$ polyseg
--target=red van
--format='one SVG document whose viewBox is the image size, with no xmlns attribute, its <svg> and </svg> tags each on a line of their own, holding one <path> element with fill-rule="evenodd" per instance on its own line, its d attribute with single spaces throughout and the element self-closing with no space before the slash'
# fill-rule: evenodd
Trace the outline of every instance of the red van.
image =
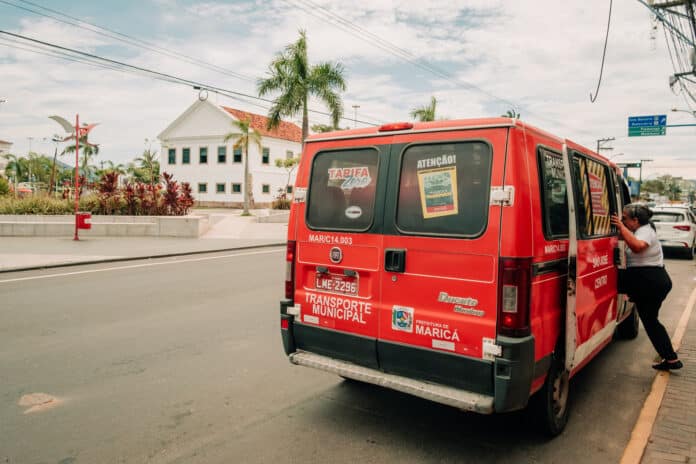
<svg viewBox="0 0 696 464">
<path fill-rule="evenodd" d="M 390 124 L 375 128 L 320 134 L 308 138 L 298 170 L 289 223 L 286 263 L 285 299 L 280 304 L 282 342 L 291 362 L 404 392 L 461 409 L 487 414 L 525 408 L 531 399 L 546 430 L 553 436 L 561 432 L 567 420 L 569 380 L 617 334 L 631 339 L 637 335 L 638 318 L 633 305 L 617 292 L 617 271 L 624 255 L 609 216 L 629 201 L 628 190 L 615 165 L 585 147 L 557 137 L 513 118 L 482 119 Z"/>
</svg>

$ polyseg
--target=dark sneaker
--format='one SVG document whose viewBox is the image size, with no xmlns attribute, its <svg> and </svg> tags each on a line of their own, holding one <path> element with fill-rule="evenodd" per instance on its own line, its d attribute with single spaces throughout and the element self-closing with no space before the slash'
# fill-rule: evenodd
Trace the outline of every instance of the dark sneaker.
<svg viewBox="0 0 696 464">
<path fill-rule="evenodd" d="M 674 362 L 670 362 L 666 360 L 664 360 L 658 364 L 654 364 L 652 367 L 657 370 L 665 371 L 681 369 L 683 366 L 682 362 L 678 360 Z"/>
</svg>

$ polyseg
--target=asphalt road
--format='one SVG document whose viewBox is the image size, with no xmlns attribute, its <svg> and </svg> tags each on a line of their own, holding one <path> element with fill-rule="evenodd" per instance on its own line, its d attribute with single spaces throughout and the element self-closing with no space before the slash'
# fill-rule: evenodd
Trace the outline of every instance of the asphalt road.
<svg viewBox="0 0 696 464">
<path fill-rule="evenodd" d="M 655 355 L 643 331 L 635 341 L 613 343 L 571 382 L 572 408 L 570 423 L 563 435 L 549 442 L 535 432 L 525 412 L 487 417 L 466 413 L 395 392 L 342 380 L 336 376 L 288 364 L 279 337 L 278 301 L 283 290 L 284 250 L 267 249 L 207 256 L 80 267 L 0 275 L 0 464 L 9 463 L 318 463 L 481 463 L 618 462 L 654 377 L 650 364 Z M 671 333 L 694 286 L 694 263 L 669 259 L 668 268 L 675 283 L 661 316 Z"/>
</svg>

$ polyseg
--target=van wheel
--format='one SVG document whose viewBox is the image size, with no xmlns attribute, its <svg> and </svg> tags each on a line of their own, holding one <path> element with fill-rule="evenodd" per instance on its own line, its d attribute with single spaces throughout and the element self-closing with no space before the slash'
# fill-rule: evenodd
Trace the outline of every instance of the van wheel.
<svg viewBox="0 0 696 464">
<path fill-rule="evenodd" d="M 533 412 L 542 430 L 551 437 L 555 437 L 561 433 L 565 427 L 568 420 L 569 408 L 569 377 L 562 362 L 554 358 L 548 371 L 546 380 L 543 387 L 535 396 L 532 403 Z"/>
<path fill-rule="evenodd" d="M 639 332 L 639 318 L 636 307 L 634 303 L 629 303 L 632 305 L 632 309 L 630 315 L 620 323 L 618 325 L 616 329 L 616 334 L 618 338 L 628 340 L 636 338 Z"/>
<path fill-rule="evenodd" d="M 692 246 L 685 251 L 683 257 L 688 260 L 693 260 L 694 254 L 694 249 L 696 244 L 692 244 Z"/>
</svg>

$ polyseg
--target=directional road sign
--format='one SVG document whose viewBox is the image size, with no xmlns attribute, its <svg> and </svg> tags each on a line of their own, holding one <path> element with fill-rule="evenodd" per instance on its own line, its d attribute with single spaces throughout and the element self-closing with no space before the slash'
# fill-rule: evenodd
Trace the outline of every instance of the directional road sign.
<svg viewBox="0 0 696 464">
<path fill-rule="evenodd" d="M 666 131 L 667 115 L 650 115 L 648 116 L 634 116 L 628 118 L 628 136 L 650 136 L 665 135 Z"/>
<path fill-rule="evenodd" d="M 666 126 L 647 126 L 645 127 L 629 127 L 628 132 L 628 136 L 655 136 L 666 135 Z"/>
</svg>

